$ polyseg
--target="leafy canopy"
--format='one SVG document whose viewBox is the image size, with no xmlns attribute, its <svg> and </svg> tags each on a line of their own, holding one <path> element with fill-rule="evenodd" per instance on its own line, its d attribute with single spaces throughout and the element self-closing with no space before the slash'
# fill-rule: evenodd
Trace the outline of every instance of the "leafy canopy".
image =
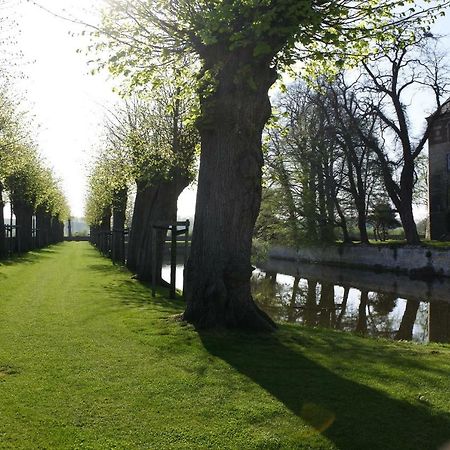
<svg viewBox="0 0 450 450">
<path fill-rule="evenodd" d="M 448 4 L 448 0 L 424 1 L 422 7 L 418 7 L 414 0 L 395 1 L 391 0 L 351 0 L 329 1 L 282 0 L 106 0 L 107 5 L 103 12 L 102 23 L 92 35 L 94 39 L 90 49 L 99 52 L 98 68 L 108 68 L 113 75 L 124 75 L 132 86 L 144 85 L 152 81 L 159 67 L 170 64 L 188 54 L 196 55 L 209 65 L 226 65 L 226 55 L 232 53 L 244 55 L 243 65 L 249 64 L 255 66 L 261 64 L 285 67 L 298 60 L 307 58 L 322 62 L 323 67 L 341 66 L 350 58 L 360 58 L 370 52 L 372 42 L 393 39 L 395 28 L 409 24 L 427 29 Z"/>
</svg>

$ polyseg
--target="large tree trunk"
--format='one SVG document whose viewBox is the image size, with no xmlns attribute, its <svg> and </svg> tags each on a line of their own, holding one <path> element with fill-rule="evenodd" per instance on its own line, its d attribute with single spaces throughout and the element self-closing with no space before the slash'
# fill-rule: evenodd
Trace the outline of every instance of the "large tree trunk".
<svg viewBox="0 0 450 450">
<path fill-rule="evenodd" d="M 126 210 L 128 194 L 128 189 L 123 189 L 115 194 L 112 212 L 113 222 L 111 250 L 111 257 L 114 262 L 124 263 L 125 259 L 125 250 L 124 235 L 126 216 Z"/>
<path fill-rule="evenodd" d="M 126 265 L 132 272 L 136 271 L 139 251 L 142 246 L 142 244 L 146 230 L 144 223 L 144 219 L 148 209 L 151 205 L 152 193 L 152 186 L 148 185 L 146 181 L 136 181 L 137 189 L 133 212 L 132 221 L 128 244 Z"/>
<path fill-rule="evenodd" d="M 25 204 L 19 203 L 15 203 L 13 206 L 15 217 L 16 215 L 16 250 L 20 252 L 26 252 L 32 249 L 32 222 L 33 208 Z"/>
<path fill-rule="evenodd" d="M 140 250 L 136 272 L 139 279 L 146 280 L 152 280 L 152 272 L 156 274 L 155 284 L 162 284 L 162 273 L 164 246 L 167 230 L 157 230 L 153 233 L 151 227 L 151 223 L 162 222 L 168 223 L 177 221 L 177 204 L 178 198 L 181 193 L 189 184 L 189 179 L 186 174 L 179 172 L 173 174 L 169 180 L 161 182 L 152 189 L 152 194 L 151 202 L 147 210 L 145 226 L 147 231 L 144 236 L 143 244 Z M 155 261 L 152 254 L 153 248 L 153 237 L 156 237 L 155 249 L 156 255 Z M 156 262 L 156 268 L 152 268 L 154 262 Z"/>
<path fill-rule="evenodd" d="M 162 273 L 164 246 L 167 230 L 155 230 L 156 241 L 155 252 L 156 269 L 153 269 L 154 258 L 152 253 L 153 249 L 153 237 L 152 224 L 159 222 L 170 223 L 177 221 L 177 203 L 179 195 L 189 184 L 189 176 L 183 171 L 174 169 L 169 179 L 152 185 L 138 184 L 138 190 L 135 203 L 129 245 L 129 253 L 126 266 L 136 273 L 140 280 L 151 281 L 153 272 L 156 274 L 155 284 L 163 284 Z"/>
<path fill-rule="evenodd" d="M 51 217 L 49 213 L 43 208 L 38 208 L 36 212 L 36 245 L 38 248 L 42 248 L 46 247 L 49 243 L 49 237 Z"/>
<path fill-rule="evenodd" d="M 263 159 L 261 148 L 262 131 L 271 113 L 268 91 L 276 78 L 276 72 L 264 64 L 244 76 L 242 67 L 251 67 L 246 63 L 253 55 L 243 52 L 243 60 L 235 54 L 231 55 L 226 65 L 221 67 L 217 77 L 218 84 L 214 93 L 201 99 L 202 117 L 198 124 L 202 144 L 194 230 L 191 254 L 187 268 L 185 296 L 187 301 L 184 319 L 200 328 L 226 327 L 266 331 L 275 329 L 275 323 L 255 305 L 251 295 L 250 280 L 253 269 L 250 261 L 253 230 L 259 212 L 261 197 L 261 183 Z"/>
</svg>

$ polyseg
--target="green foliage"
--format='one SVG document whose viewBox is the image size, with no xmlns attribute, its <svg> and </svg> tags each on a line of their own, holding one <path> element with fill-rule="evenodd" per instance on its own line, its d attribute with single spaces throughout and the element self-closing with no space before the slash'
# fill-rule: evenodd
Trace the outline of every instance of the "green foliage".
<svg viewBox="0 0 450 450">
<path fill-rule="evenodd" d="M 415 6 L 414 0 L 406 0 L 400 3 L 392 0 L 346 0 L 338 2 L 311 2 L 304 0 L 245 0 L 224 1 L 220 0 L 139 0 L 132 2 L 124 0 L 107 0 L 100 27 L 92 33 L 92 43 L 88 50 L 98 53 L 97 68 L 107 68 L 115 76 L 124 75 L 131 87 L 154 83 L 160 67 L 170 65 L 190 54 L 208 62 L 206 70 L 227 66 L 227 54 L 246 55 L 242 60 L 240 70 L 247 68 L 253 70 L 262 65 L 288 66 L 300 59 L 312 61 L 310 73 L 319 65 L 323 71 L 333 72 L 354 60 L 359 60 L 373 50 L 372 42 L 395 40 L 398 27 L 405 27 L 410 30 L 404 39 L 409 39 L 417 29 L 428 30 L 434 19 L 445 11 L 446 0 L 425 1 L 421 7 Z"/>
<path fill-rule="evenodd" d="M 40 156 L 27 130 L 26 114 L 21 111 L 20 104 L 12 100 L 12 96 L 5 85 L 0 92 L 0 186 L 5 186 L 14 205 L 25 205 L 35 211 L 39 208 L 49 213 L 54 217 L 58 217 L 63 220 L 69 216 L 69 209 L 66 200 L 59 182 Z"/>
<path fill-rule="evenodd" d="M 87 215 L 89 223 L 93 224 L 101 222 L 105 208 L 112 205 L 116 195 L 138 181 L 140 186 L 155 184 L 164 180 L 170 180 L 176 171 L 183 173 L 191 181 L 195 175 L 195 159 L 199 144 L 198 135 L 194 125 L 194 119 L 198 106 L 189 84 L 189 80 L 185 73 L 186 69 L 175 70 L 165 69 L 166 79 L 161 70 L 159 81 L 154 83 L 152 91 L 141 89 L 138 93 L 120 102 L 109 114 L 105 122 L 105 134 L 90 176 L 90 183 L 87 207 Z"/>
<path fill-rule="evenodd" d="M 374 229 L 375 237 L 383 241 L 386 241 L 388 237 L 388 230 L 396 228 L 402 225 L 397 219 L 396 216 L 396 212 L 391 206 L 388 202 L 381 202 L 374 205 L 372 210 L 368 217 L 368 221 L 373 225 Z"/>
<path fill-rule="evenodd" d="M 101 225 L 106 216 L 110 216 L 114 195 L 115 185 L 115 181 L 113 174 L 117 173 L 116 166 L 109 160 L 103 160 L 99 158 L 95 162 L 88 177 L 88 192 L 86 200 L 85 213 L 86 221 L 89 225 L 94 226 Z"/>
</svg>

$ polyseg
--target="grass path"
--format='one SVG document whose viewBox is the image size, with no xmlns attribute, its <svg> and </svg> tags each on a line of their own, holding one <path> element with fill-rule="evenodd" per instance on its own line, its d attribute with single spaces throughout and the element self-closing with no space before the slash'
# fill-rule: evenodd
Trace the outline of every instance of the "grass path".
<svg viewBox="0 0 450 450">
<path fill-rule="evenodd" d="M 73 242 L 55 246 L 0 266 L 0 448 L 22 449 L 205 449 L 276 449 L 436 449 L 450 439 L 450 346 L 429 346 L 362 339 L 337 332 L 286 326 L 270 337 L 234 333 L 200 333 L 169 318 L 182 310 L 182 302 L 171 302 L 161 295 L 152 300 L 147 288 L 131 278 L 127 271 L 113 266 L 86 243 Z"/>
</svg>

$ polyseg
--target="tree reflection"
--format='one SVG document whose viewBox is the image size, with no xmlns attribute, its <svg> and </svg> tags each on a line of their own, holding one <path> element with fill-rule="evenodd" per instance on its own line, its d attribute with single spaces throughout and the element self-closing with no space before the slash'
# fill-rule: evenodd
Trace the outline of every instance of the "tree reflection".
<svg viewBox="0 0 450 450">
<path fill-rule="evenodd" d="M 342 320 L 347 310 L 347 306 L 350 289 L 349 287 L 345 287 L 343 296 L 340 308 L 341 309 L 339 314 L 336 320 L 335 328 L 338 330 L 342 329 Z"/>
<path fill-rule="evenodd" d="M 319 307 L 320 311 L 319 318 L 319 325 L 325 328 L 329 328 L 334 326 L 336 319 L 335 299 L 334 289 L 334 285 L 330 283 L 322 283 L 321 287 Z"/>
<path fill-rule="evenodd" d="M 400 340 L 412 340 L 413 336 L 413 328 L 416 320 L 417 314 L 419 308 L 420 302 L 416 300 L 407 300 L 405 311 L 399 328 L 395 336 L 395 339 Z"/>
<path fill-rule="evenodd" d="M 393 338 L 399 340 L 426 339 L 427 335 L 432 342 L 450 342 L 450 303 L 433 301 L 426 304 L 415 299 L 402 300 L 397 294 L 386 292 L 376 292 L 362 288 L 357 289 L 348 284 L 342 288 L 331 282 L 314 278 L 306 279 L 300 276 L 288 276 L 275 272 L 259 273 L 252 280 L 252 288 L 255 301 L 276 321 L 300 322 L 309 327 L 320 327 L 351 331 L 363 336 L 376 336 Z M 403 315 L 397 315 L 406 301 Z M 343 293 L 337 296 L 337 292 Z"/>
<path fill-rule="evenodd" d="M 355 331 L 359 334 L 363 335 L 367 335 L 367 317 L 368 295 L 368 291 L 361 291 L 360 302 L 358 312 L 358 319 Z"/>
<path fill-rule="evenodd" d="M 306 296 L 306 300 L 304 308 L 304 324 L 308 326 L 317 326 L 318 320 L 318 313 L 319 309 L 317 303 L 317 281 L 313 280 L 308 280 L 308 287 Z"/>
</svg>

